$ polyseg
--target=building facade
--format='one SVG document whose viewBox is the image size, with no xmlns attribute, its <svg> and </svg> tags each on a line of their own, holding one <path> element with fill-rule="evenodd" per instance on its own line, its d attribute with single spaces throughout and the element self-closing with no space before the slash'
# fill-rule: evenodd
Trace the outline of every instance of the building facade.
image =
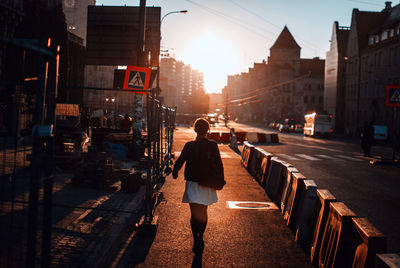
<svg viewBox="0 0 400 268">
<path fill-rule="evenodd" d="M 227 86 L 223 90 L 226 111 L 232 118 L 241 121 L 246 121 L 261 122 L 265 123 L 276 120 L 282 120 L 286 118 L 293 118 L 297 121 L 302 122 L 305 114 L 311 112 L 319 112 L 323 111 L 323 101 L 324 61 L 318 58 L 308 59 L 304 59 L 300 58 L 300 47 L 295 40 L 286 25 L 283 30 L 270 50 L 270 55 L 267 62 L 257 63 L 246 73 L 241 73 L 240 75 L 228 76 Z"/>
<path fill-rule="evenodd" d="M 203 73 L 191 68 L 191 66 L 175 59 L 167 54 L 167 56 L 162 57 L 160 65 L 160 80 L 161 96 L 163 99 L 163 104 L 170 107 L 177 107 L 177 112 L 183 114 L 204 113 L 208 113 L 208 99 L 204 90 L 204 80 Z"/>
<path fill-rule="evenodd" d="M 389 136 L 398 135 L 393 133 L 400 131 L 396 126 L 400 125 L 400 119 L 396 114 L 396 108 L 385 106 L 385 90 L 387 85 L 400 85 L 400 38 L 400 4 L 392 7 L 390 2 L 386 2 L 383 10 L 376 12 L 353 10 L 350 29 L 341 29 L 335 22 L 332 37 L 331 49 L 327 54 L 327 66 L 325 83 L 326 89 L 325 95 L 326 109 L 331 110 L 336 109 L 336 126 L 339 130 L 343 128 L 345 134 L 359 136 L 366 121 L 376 125 L 386 125 L 389 129 Z M 348 35 L 345 39 L 343 35 Z"/>
<path fill-rule="evenodd" d="M 336 133 L 344 134 L 345 106 L 345 68 L 347 43 L 350 30 L 350 27 L 339 26 L 339 24 L 336 20 L 333 25 L 330 49 L 326 54 L 325 68 L 324 93 L 324 109 L 333 115 L 333 121 L 335 132 Z"/>
</svg>

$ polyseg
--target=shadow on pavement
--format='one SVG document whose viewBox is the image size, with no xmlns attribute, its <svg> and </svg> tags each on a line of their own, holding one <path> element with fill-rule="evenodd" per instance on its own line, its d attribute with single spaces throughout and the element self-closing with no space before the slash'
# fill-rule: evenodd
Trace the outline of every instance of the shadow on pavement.
<svg viewBox="0 0 400 268">
<path fill-rule="evenodd" d="M 156 230 L 149 232 L 151 231 L 142 232 L 138 230 L 128 247 L 124 254 L 126 256 L 122 256 L 123 263 L 119 263 L 118 267 L 134 267 L 139 264 L 144 263 L 149 252 L 156 235 Z"/>
</svg>

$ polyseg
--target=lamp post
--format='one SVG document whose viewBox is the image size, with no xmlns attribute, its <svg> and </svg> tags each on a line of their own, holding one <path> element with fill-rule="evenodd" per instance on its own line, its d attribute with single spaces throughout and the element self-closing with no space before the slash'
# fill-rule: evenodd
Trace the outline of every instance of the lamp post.
<svg viewBox="0 0 400 268">
<path fill-rule="evenodd" d="M 179 11 L 173 11 L 168 13 L 163 16 L 160 22 L 160 34 L 159 38 L 160 46 L 160 53 L 161 51 L 161 38 L 162 40 L 161 33 L 161 26 L 163 21 L 168 15 L 180 13 L 184 13 L 184 14 L 188 12 L 188 10 L 181 10 Z M 158 62 L 157 73 L 157 77 L 156 94 L 156 98 L 160 97 L 159 96 L 160 90 L 160 72 L 161 54 Z"/>
</svg>

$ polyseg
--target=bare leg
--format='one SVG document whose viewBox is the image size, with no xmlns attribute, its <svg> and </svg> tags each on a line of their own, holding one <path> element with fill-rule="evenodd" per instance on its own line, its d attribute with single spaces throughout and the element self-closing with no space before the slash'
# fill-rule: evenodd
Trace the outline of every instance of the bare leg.
<svg viewBox="0 0 400 268">
<path fill-rule="evenodd" d="M 203 235 L 205 231 L 207 223 L 208 218 L 207 215 L 207 206 L 205 205 L 198 204 L 194 203 L 190 203 L 191 215 L 191 220 L 190 220 L 194 241 L 193 252 L 196 253 L 201 253 L 203 249 L 204 246 Z"/>
</svg>

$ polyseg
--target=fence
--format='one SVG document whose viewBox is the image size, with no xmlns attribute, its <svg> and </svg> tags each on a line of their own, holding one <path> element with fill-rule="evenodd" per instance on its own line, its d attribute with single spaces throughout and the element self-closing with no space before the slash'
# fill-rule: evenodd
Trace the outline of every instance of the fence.
<svg viewBox="0 0 400 268">
<path fill-rule="evenodd" d="M 7 66 L 7 74 L 14 74 L 15 81 L 11 78 L 3 76 L 0 85 L 2 92 L 1 116 L 0 159 L 0 222 L 0 267 L 26 266 L 30 267 L 39 266 L 48 267 L 50 258 L 51 218 L 52 167 L 54 142 L 51 136 L 51 127 L 54 123 L 55 98 L 57 89 L 58 75 L 59 47 L 51 45 L 50 39 L 45 42 L 35 40 L 0 38 L 0 43 L 6 56 L 13 58 L 13 64 Z"/>
</svg>

